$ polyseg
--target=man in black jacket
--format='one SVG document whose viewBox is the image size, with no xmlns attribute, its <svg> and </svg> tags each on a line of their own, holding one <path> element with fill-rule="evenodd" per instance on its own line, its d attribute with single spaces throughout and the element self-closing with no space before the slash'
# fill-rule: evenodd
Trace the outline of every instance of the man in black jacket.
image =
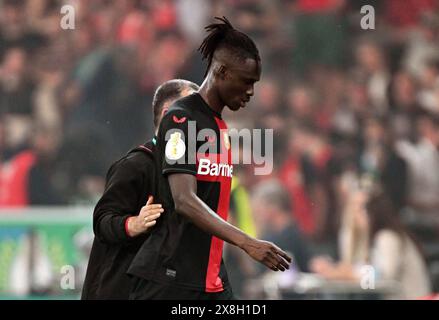
<svg viewBox="0 0 439 320">
<path fill-rule="evenodd" d="M 82 299 L 128 299 L 131 286 L 131 279 L 126 273 L 131 261 L 149 234 L 148 230 L 153 227 L 163 211 L 161 204 L 153 204 L 153 198 L 156 192 L 156 182 L 154 160 L 155 138 L 131 151 L 111 166 L 107 174 L 105 191 L 95 208 L 93 216 L 93 227 L 95 236 L 82 292 Z M 198 90 L 198 86 L 192 82 L 177 79 L 166 82 L 155 91 L 153 102 L 154 124 L 156 132 L 163 116 L 174 101 Z"/>
</svg>

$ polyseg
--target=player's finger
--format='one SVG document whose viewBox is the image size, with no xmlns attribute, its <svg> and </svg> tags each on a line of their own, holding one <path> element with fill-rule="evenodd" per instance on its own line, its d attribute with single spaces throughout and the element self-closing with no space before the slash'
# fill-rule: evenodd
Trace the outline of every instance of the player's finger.
<svg viewBox="0 0 439 320">
<path fill-rule="evenodd" d="M 153 203 L 153 196 L 150 195 L 148 198 L 146 205 L 149 205 Z"/>
<path fill-rule="evenodd" d="M 279 261 L 280 265 L 282 265 L 285 269 L 289 269 L 290 267 L 289 263 L 282 258 L 280 258 L 280 263 Z"/>
<path fill-rule="evenodd" d="M 273 257 L 271 256 L 267 256 L 265 260 L 266 261 L 272 266 L 277 269 L 276 272 L 277 270 L 284 271 L 285 271 L 285 268 L 279 264 L 277 260 Z"/>
<path fill-rule="evenodd" d="M 278 271 L 278 270 L 275 265 L 272 264 L 267 262 L 267 263 L 264 264 L 269 268 L 274 271 Z"/>
<path fill-rule="evenodd" d="M 276 246 L 274 246 L 274 252 L 278 255 L 282 257 L 290 263 L 291 263 L 292 259 L 288 254 L 278 247 Z"/>
<path fill-rule="evenodd" d="M 283 272 L 287 269 L 288 268 L 286 268 L 280 264 L 278 263 L 275 264 L 275 265 L 277 269 Z"/>
<path fill-rule="evenodd" d="M 278 262 L 278 264 L 281 264 L 284 268 L 289 269 L 290 262 L 289 262 L 281 256 L 276 253 L 273 253 L 275 258 Z"/>
<path fill-rule="evenodd" d="M 273 258 L 276 262 L 276 266 L 278 266 L 280 268 L 289 269 L 289 263 L 281 257 L 279 256 L 275 253 L 271 253 L 271 254 Z"/>
</svg>

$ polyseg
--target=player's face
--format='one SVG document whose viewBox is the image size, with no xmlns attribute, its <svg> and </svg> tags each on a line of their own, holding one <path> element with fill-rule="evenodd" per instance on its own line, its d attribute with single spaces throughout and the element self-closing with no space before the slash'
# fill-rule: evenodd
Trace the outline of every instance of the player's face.
<svg viewBox="0 0 439 320">
<path fill-rule="evenodd" d="M 254 85 L 260 78 L 261 71 L 260 66 L 260 62 L 258 63 L 252 59 L 246 59 L 244 63 L 239 63 L 237 62 L 227 68 L 226 73 L 221 90 L 221 94 L 223 101 L 231 110 L 235 111 L 245 107 L 250 100 L 254 93 Z"/>
</svg>

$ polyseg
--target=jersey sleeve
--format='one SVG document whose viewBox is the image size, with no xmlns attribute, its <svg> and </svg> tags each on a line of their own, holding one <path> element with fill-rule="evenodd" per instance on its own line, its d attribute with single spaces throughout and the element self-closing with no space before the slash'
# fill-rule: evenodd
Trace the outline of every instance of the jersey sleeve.
<svg viewBox="0 0 439 320">
<path fill-rule="evenodd" d="M 162 173 L 166 175 L 173 173 L 184 173 L 196 175 L 196 149 L 197 145 L 196 136 L 196 122 L 192 120 L 185 110 L 172 110 L 164 117 L 161 123 L 159 131 L 159 139 L 158 143 L 162 161 L 161 166 Z"/>
</svg>

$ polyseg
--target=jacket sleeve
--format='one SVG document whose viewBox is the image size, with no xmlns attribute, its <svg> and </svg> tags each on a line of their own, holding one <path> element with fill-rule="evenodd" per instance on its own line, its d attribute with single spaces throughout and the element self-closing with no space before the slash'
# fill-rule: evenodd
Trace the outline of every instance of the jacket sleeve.
<svg viewBox="0 0 439 320">
<path fill-rule="evenodd" d="M 128 218 L 138 214 L 141 207 L 140 201 L 148 196 L 141 194 L 144 189 L 142 186 L 145 178 L 141 171 L 132 160 L 125 158 L 112 165 L 107 174 L 105 191 L 95 207 L 93 218 L 93 227 L 95 235 L 100 241 L 110 244 L 121 244 L 128 243 L 133 239 L 126 232 L 125 224 Z"/>
</svg>

